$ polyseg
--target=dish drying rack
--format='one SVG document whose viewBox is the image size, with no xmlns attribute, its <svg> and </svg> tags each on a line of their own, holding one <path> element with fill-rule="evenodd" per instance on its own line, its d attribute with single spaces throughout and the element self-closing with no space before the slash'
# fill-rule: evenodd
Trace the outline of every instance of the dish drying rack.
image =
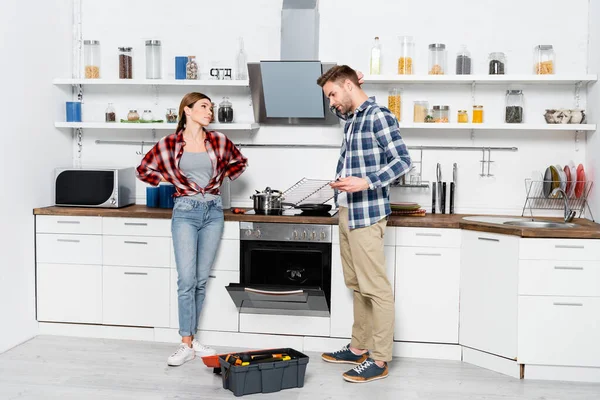
<svg viewBox="0 0 600 400">
<path fill-rule="evenodd" d="M 323 204 L 325 203 L 334 197 L 334 191 L 329 184 L 333 181 L 327 180 L 321 180 L 302 178 L 302 179 L 283 192 L 284 203 L 292 203 L 298 206 L 305 204 Z"/>
<path fill-rule="evenodd" d="M 561 194 L 557 194 L 555 197 L 551 196 L 545 197 L 543 188 L 545 183 L 548 184 L 557 183 L 557 181 L 541 181 L 529 179 L 525 179 L 525 186 L 527 195 L 521 216 L 525 216 L 526 209 L 528 209 L 532 218 L 533 216 L 533 210 L 560 210 L 564 209 L 564 200 Z M 593 181 L 577 181 L 572 184 L 583 184 L 584 186 L 581 196 L 577 198 L 574 193 L 569 195 L 567 201 L 569 208 L 579 212 L 579 218 L 583 217 L 586 207 L 593 222 L 594 220 L 592 213 L 587 200 L 590 192 L 593 185 Z"/>
</svg>

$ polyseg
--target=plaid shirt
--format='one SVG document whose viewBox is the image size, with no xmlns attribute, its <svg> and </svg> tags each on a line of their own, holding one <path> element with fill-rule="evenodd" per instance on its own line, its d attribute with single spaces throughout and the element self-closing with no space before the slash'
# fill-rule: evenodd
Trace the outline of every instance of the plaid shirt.
<svg viewBox="0 0 600 400">
<path fill-rule="evenodd" d="M 376 105 L 375 98 L 370 97 L 351 115 L 342 115 L 332 108 L 333 112 L 346 121 L 344 129 L 344 138 L 336 171 L 336 178 L 340 177 L 345 166 L 346 175 L 365 178 L 369 185 L 369 189 L 364 191 L 348 193 L 349 223 L 350 229 L 360 228 L 372 225 L 391 213 L 389 201 L 389 184 L 404 174 L 408 172 L 411 166 L 411 160 L 406 147 L 400 135 L 397 119 L 387 108 Z"/>
<path fill-rule="evenodd" d="M 141 180 L 154 186 L 158 185 L 163 178 L 175 186 L 176 190 L 174 197 L 193 195 L 199 193 L 220 194 L 219 188 L 226 176 L 233 180 L 240 176 L 247 166 L 247 160 L 230 140 L 224 134 L 214 131 L 207 131 L 205 144 L 207 153 L 213 166 L 213 174 L 206 187 L 202 188 L 186 177 L 179 167 L 179 163 L 182 156 L 185 143 L 183 136 L 183 130 L 164 137 L 145 155 L 136 171 L 136 176 Z"/>
</svg>

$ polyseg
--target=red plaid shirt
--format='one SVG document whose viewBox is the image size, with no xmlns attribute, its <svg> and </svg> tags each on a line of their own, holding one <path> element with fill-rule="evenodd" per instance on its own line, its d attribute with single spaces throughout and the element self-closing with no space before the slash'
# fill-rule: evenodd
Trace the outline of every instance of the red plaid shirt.
<svg viewBox="0 0 600 400">
<path fill-rule="evenodd" d="M 167 136 L 159 140 L 156 144 L 144 157 L 136 170 L 136 176 L 141 180 L 151 185 L 155 186 L 159 184 L 163 178 L 175 186 L 176 190 L 175 197 L 191 195 L 199 193 L 220 194 L 219 188 L 226 176 L 233 180 L 240 176 L 247 166 L 247 160 L 233 143 L 224 134 L 214 131 L 207 131 L 205 145 L 213 167 L 213 174 L 207 186 L 202 188 L 186 177 L 179 167 L 179 163 L 183 153 L 185 144 L 182 131 Z"/>
</svg>

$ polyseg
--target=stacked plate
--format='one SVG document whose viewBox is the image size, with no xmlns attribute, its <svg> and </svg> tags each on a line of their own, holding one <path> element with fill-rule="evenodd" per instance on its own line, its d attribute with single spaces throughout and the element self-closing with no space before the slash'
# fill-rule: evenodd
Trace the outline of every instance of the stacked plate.
<svg viewBox="0 0 600 400">
<path fill-rule="evenodd" d="M 568 165 L 562 166 L 558 165 L 551 165 L 545 170 L 542 192 L 544 197 L 550 198 L 553 190 L 557 188 L 564 190 L 568 198 L 581 198 L 584 192 L 586 180 L 584 168 L 582 164 L 579 164 L 576 168 L 574 163 L 571 161 Z"/>
<path fill-rule="evenodd" d="M 392 211 L 392 215 L 405 216 L 424 216 L 426 212 L 421 207 L 418 203 L 406 202 L 400 203 L 389 203 Z"/>
</svg>

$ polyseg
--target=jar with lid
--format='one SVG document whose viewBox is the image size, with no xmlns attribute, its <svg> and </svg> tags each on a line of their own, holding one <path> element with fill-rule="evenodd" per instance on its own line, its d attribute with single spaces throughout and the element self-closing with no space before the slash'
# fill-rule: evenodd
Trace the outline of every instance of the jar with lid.
<svg viewBox="0 0 600 400">
<path fill-rule="evenodd" d="M 229 123 L 233 122 L 233 110 L 231 102 L 230 102 L 228 97 L 224 97 L 222 102 L 219 104 L 218 115 L 218 121 L 221 123 Z"/>
<path fill-rule="evenodd" d="M 413 75 L 414 48 L 415 44 L 412 36 L 399 36 L 400 46 L 400 53 L 398 61 L 398 75 Z"/>
<path fill-rule="evenodd" d="M 86 79 L 100 79 L 100 42 L 96 40 L 84 40 L 84 54 L 85 76 Z"/>
<path fill-rule="evenodd" d="M 168 108 L 166 114 L 165 118 L 167 123 L 177 123 L 178 117 L 177 113 L 175 108 Z"/>
<path fill-rule="evenodd" d="M 130 121 L 138 121 L 140 118 L 138 113 L 137 110 L 129 110 L 127 117 L 127 120 Z"/>
<path fill-rule="evenodd" d="M 492 52 L 489 56 L 489 75 L 502 75 L 506 73 L 506 55 L 502 52 Z"/>
<path fill-rule="evenodd" d="M 428 75 L 444 75 L 446 71 L 446 63 L 447 57 L 445 44 L 429 44 L 429 68 Z"/>
<path fill-rule="evenodd" d="M 162 53 L 160 40 L 146 40 L 145 43 L 146 65 L 146 79 L 160 79 L 162 75 L 161 68 L 162 64 L 161 57 Z"/>
<path fill-rule="evenodd" d="M 471 56 L 470 52 L 467 50 L 466 46 L 462 45 L 457 55 L 456 62 L 456 75 L 471 75 L 471 67 L 472 63 Z"/>
<path fill-rule="evenodd" d="M 457 118 L 457 122 L 460 123 L 468 123 L 468 114 L 466 110 L 458 110 Z"/>
<path fill-rule="evenodd" d="M 417 123 L 421 123 L 425 122 L 427 116 L 429 111 L 429 106 L 427 101 L 415 101 L 414 104 L 413 118 L 413 122 Z"/>
<path fill-rule="evenodd" d="M 523 123 L 524 105 L 524 99 L 523 95 L 522 90 L 507 90 L 506 95 L 505 123 Z"/>
<path fill-rule="evenodd" d="M 483 123 L 483 106 L 481 105 L 475 105 L 473 106 L 472 123 Z"/>
<path fill-rule="evenodd" d="M 144 110 L 143 115 L 142 113 L 141 121 L 147 122 L 151 122 L 153 119 L 153 115 L 151 110 Z"/>
<path fill-rule="evenodd" d="M 188 56 L 188 60 L 186 64 L 186 79 L 191 80 L 196 80 L 198 77 L 198 67 L 195 56 Z"/>
<path fill-rule="evenodd" d="M 448 123 L 449 121 L 449 106 L 445 105 L 434 105 L 433 108 L 433 119 L 435 123 Z"/>
<path fill-rule="evenodd" d="M 112 103 L 108 103 L 108 106 L 105 111 L 105 122 L 116 122 L 116 113 Z"/>
<path fill-rule="evenodd" d="M 133 68 L 132 63 L 133 58 L 132 55 L 132 47 L 118 47 L 119 61 L 119 79 L 133 79 L 132 72 Z"/>
<path fill-rule="evenodd" d="M 394 87 L 389 89 L 388 96 L 388 108 L 396 117 L 398 121 L 401 121 L 401 94 L 400 90 Z"/>
<path fill-rule="evenodd" d="M 535 47 L 534 54 L 535 63 L 534 64 L 534 74 L 554 74 L 555 54 L 552 45 L 539 45 Z"/>
</svg>

